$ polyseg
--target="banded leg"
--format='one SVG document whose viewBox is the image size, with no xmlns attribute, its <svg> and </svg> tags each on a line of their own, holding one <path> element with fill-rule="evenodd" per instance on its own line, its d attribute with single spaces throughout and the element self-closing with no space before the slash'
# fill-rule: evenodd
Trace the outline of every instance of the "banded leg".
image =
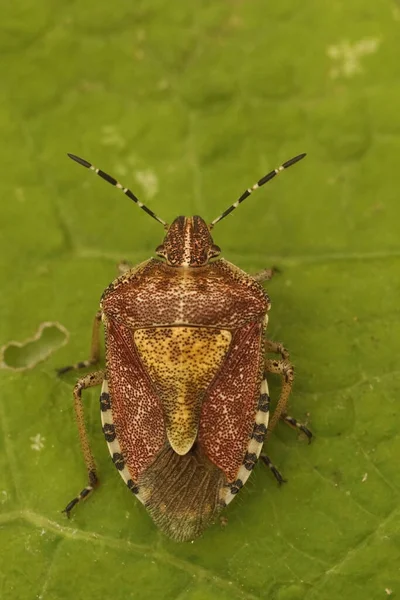
<svg viewBox="0 0 400 600">
<path fill-rule="evenodd" d="M 292 364 L 287 359 L 277 360 L 266 359 L 265 364 L 265 370 L 268 372 L 281 375 L 282 379 L 282 386 L 279 400 L 268 426 L 267 438 L 279 420 L 285 416 L 289 397 L 292 388 L 294 377 L 294 370 Z"/>
<path fill-rule="evenodd" d="M 72 370 L 77 370 L 89 367 L 95 365 L 99 362 L 100 358 L 100 343 L 99 330 L 102 317 L 102 311 L 100 310 L 96 313 L 93 324 L 91 344 L 90 357 L 88 360 L 78 362 L 72 365 L 57 369 L 57 374 L 61 375 Z"/>
<path fill-rule="evenodd" d="M 104 371 L 98 371 L 87 375 L 78 380 L 73 390 L 74 402 L 74 406 L 80 439 L 81 446 L 85 462 L 88 472 L 88 485 L 71 501 L 67 505 L 63 511 L 69 518 L 70 513 L 74 506 L 89 495 L 93 490 L 98 481 L 95 463 L 89 442 L 84 420 L 84 414 L 82 400 L 82 390 L 99 385 L 102 383 L 105 376 Z"/>
<path fill-rule="evenodd" d="M 279 485 L 288 481 L 283 478 L 283 477 L 279 470 L 275 467 L 268 456 L 264 454 L 260 454 L 260 458 L 266 466 L 270 469 L 277 481 Z"/>
<path fill-rule="evenodd" d="M 286 414 L 287 415 L 282 415 L 281 418 L 284 422 L 294 429 L 296 429 L 300 431 L 306 435 L 309 443 L 311 442 L 313 435 L 311 431 L 303 424 L 299 422 L 294 418 Z"/>
<path fill-rule="evenodd" d="M 267 437 L 280 419 L 293 428 L 303 432 L 307 437 L 310 443 L 313 436 L 312 432 L 303 424 L 299 423 L 296 419 L 287 414 L 287 405 L 293 382 L 294 376 L 294 369 L 289 360 L 289 354 L 282 344 L 274 342 L 270 340 L 266 340 L 266 351 L 273 353 L 280 354 L 283 359 L 278 361 L 274 360 L 266 360 L 265 369 L 267 371 L 281 375 L 283 379 L 281 394 L 276 408 L 269 423 Z"/>
</svg>

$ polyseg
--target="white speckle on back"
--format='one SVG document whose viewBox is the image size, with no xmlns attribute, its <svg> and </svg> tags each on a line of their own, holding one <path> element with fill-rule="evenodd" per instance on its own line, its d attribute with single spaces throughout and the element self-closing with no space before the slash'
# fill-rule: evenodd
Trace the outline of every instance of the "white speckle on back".
<svg viewBox="0 0 400 600">
<path fill-rule="evenodd" d="M 327 54 L 335 64 L 330 71 L 331 78 L 337 78 L 341 76 L 349 78 L 363 71 L 360 58 L 364 56 L 375 53 L 379 46 L 380 42 L 379 38 L 366 38 L 352 44 L 346 40 L 342 41 L 337 45 L 328 46 L 327 50 Z"/>
<path fill-rule="evenodd" d="M 40 433 L 39 433 L 35 436 L 30 437 L 30 440 L 32 443 L 30 448 L 36 451 L 41 451 L 44 447 L 44 443 L 46 438 L 42 437 Z"/>
</svg>

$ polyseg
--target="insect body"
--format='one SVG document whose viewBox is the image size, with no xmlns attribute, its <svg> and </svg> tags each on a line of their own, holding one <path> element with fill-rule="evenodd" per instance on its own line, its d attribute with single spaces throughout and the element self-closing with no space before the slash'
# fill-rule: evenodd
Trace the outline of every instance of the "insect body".
<svg viewBox="0 0 400 600">
<path fill-rule="evenodd" d="M 301 154 L 270 173 L 249 189 L 236 202 L 209 225 L 199 216 L 178 218 L 169 226 L 114 179 L 81 158 L 69 156 L 119 188 L 166 228 L 165 240 L 156 250 L 157 256 L 127 270 L 104 291 L 94 325 L 91 358 L 59 372 L 96 364 L 99 359 L 99 323 L 104 323 L 106 343 L 106 368 L 81 378 L 74 388 L 75 409 L 89 478 L 88 485 L 65 508 L 67 514 L 82 499 L 89 495 L 97 483 L 96 469 L 84 425 L 81 393 L 84 388 L 102 384 L 100 406 L 103 430 L 113 462 L 128 487 L 145 506 L 162 531 L 176 540 L 191 540 L 202 532 L 243 487 L 260 455 L 267 432 L 270 408 L 266 372 L 279 373 L 283 379 L 281 395 L 269 426 L 270 431 L 280 418 L 303 431 L 310 439 L 311 433 L 285 412 L 293 378 L 293 369 L 283 346 L 266 339 L 266 331 L 270 301 L 260 282 L 271 275 L 267 271 L 252 277 L 219 256 L 221 249 L 214 244 L 210 231 L 214 225 L 227 215 L 255 189 L 305 156 Z M 284 480 L 267 457 L 261 455 L 280 482 Z M 265 359 L 266 351 L 281 354 L 280 360 Z"/>
</svg>

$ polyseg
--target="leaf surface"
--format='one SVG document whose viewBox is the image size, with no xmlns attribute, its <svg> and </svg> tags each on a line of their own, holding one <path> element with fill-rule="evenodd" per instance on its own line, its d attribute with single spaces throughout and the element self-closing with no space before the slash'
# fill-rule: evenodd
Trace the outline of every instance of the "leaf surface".
<svg viewBox="0 0 400 600">
<path fill-rule="evenodd" d="M 32 338 L 42 322 L 59 322 L 70 332 L 70 342 L 34 368 L 25 372 L 1 371 L 0 586 L 2 600 L 70 600 L 79 598 L 194 600 L 213 599 L 333 600 L 339 598 L 376 600 L 400 593 L 400 544 L 399 329 L 400 259 L 399 230 L 400 70 L 400 9 L 396 3 L 382 5 L 371 0 L 332 3 L 266 2 L 120 2 L 117 7 L 103 2 L 36 3 L 28 0 L 4 8 L 3 71 L 0 110 L 2 133 L 2 197 L 0 251 L 0 345 Z M 59 512 L 85 484 L 85 472 L 73 415 L 72 396 L 75 374 L 57 378 L 54 369 L 88 357 L 91 325 L 102 291 L 114 278 L 121 258 L 136 263 L 149 257 L 162 239 L 163 230 L 123 195 L 66 158 L 67 151 L 78 154 L 121 180 L 168 223 L 179 214 L 200 214 L 210 222 L 264 174 L 300 152 L 309 157 L 260 190 L 214 229 L 214 238 L 226 258 L 251 273 L 276 265 L 280 271 L 267 286 L 271 297 L 270 338 L 286 345 L 297 370 L 290 412 L 312 428 L 316 440 L 309 446 L 281 424 L 265 449 L 289 482 L 280 488 L 261 464 L 219 522 L 191 544 L 177 544 L 163 537 L 125 486 L 111 463 L 99 423 L 98 390 L 85 392 L 86 419 L 102 482 L 98 491 L 68 519 Z M 280 384 L 271 380 L 274 399 Z"/>
</svg>

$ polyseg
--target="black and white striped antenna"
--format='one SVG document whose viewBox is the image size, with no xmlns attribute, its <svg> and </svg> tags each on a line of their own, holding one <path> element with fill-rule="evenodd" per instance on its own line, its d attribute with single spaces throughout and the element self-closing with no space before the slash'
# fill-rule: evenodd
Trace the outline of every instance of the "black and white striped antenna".
<svg viewBox="0 0 400 600">
<path fill-rule="evenodd" d="M 126 188 L 110 175 L 99 169 L 87 161 L 73 154 L 68 153 L 69 157 L 81 165 L 93 171 L 102 178 L 106 181 L 119 189 L 121 189 L 125 195 L 135 202 L 138 206 L 153 218 L 164 226 L 164 228 L 168 228 L 167 223 L 159 217 L 136 197 L 130 189 Z"/>
<path fill-rule="evenodd" d="M 228 215 L 234 210 L 248 197 L 257 189 L 262 186 L 284 170 L 296 163 L 305 157 L 307 153 L 303 153 L 285 162 L 281 166 L 267 174 L 251 187 L 246 190 L 239 198 L 235 203 L 234 203 L 226 210 L 210 223 L 209 228 L 213 228 L 216 224 Z"/>
</svg>

